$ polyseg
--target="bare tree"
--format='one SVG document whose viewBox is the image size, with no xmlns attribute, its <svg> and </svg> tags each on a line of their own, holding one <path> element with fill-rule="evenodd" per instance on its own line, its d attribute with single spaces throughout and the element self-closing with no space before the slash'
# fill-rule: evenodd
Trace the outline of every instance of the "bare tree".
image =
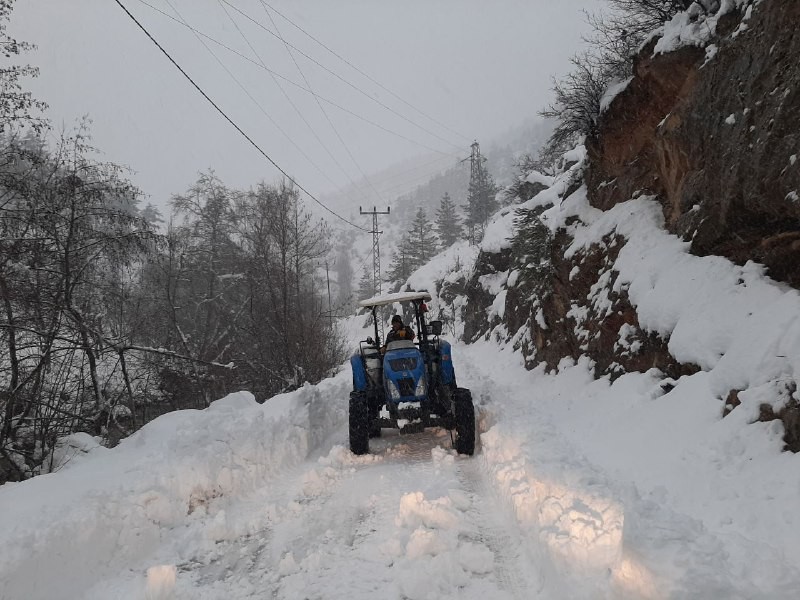
<svg viewBox="0 0 800 600">
<path fill-rule="evenodd" d="M 698 3 L 691 0 L 608 0 L 608 10 L 586 15 L 594 33 L 586 39 L 591 45 L 591 49 L 572 58 L 573 70 L 565 76 L 553 81 L 554 101 L 539 113 L 543 116 L 555 119 L 557 124 L 552 135 L 540 153 L 540 161 L 551 164 L 565 151 L 571 148 L 582 137 L 596 133 L 602 98 L 609 85 L 615 81 L 621 81 L 632 75 L 633 61 L 642 44 L 647 37 L 678 13 L 695 4 L 705 12 L 713 12 L 719 8 L 718 0 L 704 0 Z"/>
<path fill-rule="evenodd" d="M 600 104 L 610 79 L 610 73 L 604 69 L 593 54 L 588 52 L 571 58 L 574 70 L 560 80 L 555 80 L 553 89 L 556 99 L 545 109 L 539 112 L 544 117 L 556 119 L 557 124 L 543 151 L 545 153 L 554 149 L 566 149 L 578 141 L 581 136 L 595 134 L 600 113 Z"/>
<path fill-rule="evenodd" d="M 0 331 L 10 359 L 0 365 L 0 380 L 3 386 L 0 449 L 20 477 L 34 472 L 58 436 L 79 429 L 93 429 L 100 415 L 116 405 L 121 395 L 110 391 L 109 361 L 116 363 L 119 357 L 115 343 L 126 335 L 114 312 L 108 310 L 125 277 L 124 272 L 151 247 L 153 235 L 146 223 L 137 216 L 138 190 L 121 177 L 122 172 L 117 166 L 90 160 L 85 130 L 80 129 L 75 135 L 65 136 L 51 154 L 42 146 L 11 137 L 2 140 L 6 160 L 0 173 L 0 291 L 3 308 Z"/>
<path fill-rule="evenodd" d="M 30 127 L 39 132 L 47 126 L 47 121 L 40 113 L 48 106 L 43 102 L 35 99 L 30 92 L 23 89 L 21 81 L 26 78 L 37 77 L 38 69 L 29 65 L 15 65 L 11 64 L 0 66 L 0 133 L 9 133 L 12 129 L 22 127 Z M 10 60 L 19 55 L 35 48 L 32 44 L 14 39 L 8 35 L 7 26 L 14 4 L 14 0 L 0 0 L 0 51 L 6 60 Z"/>
</svg>

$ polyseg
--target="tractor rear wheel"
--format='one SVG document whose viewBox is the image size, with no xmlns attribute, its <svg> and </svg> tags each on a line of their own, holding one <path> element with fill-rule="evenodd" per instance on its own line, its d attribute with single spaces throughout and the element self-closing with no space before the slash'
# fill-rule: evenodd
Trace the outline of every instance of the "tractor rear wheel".
<svg viewBox="0 0 800 600">
<path fill-rule="evenodd" d="M 369 439 L 370 427 L 369 408 L 365 392 L 351 392 L 349 403 L 349 443 L 351 451 L 357 455 L 362 455 L 368 453 L 369 449 Z"/>
<path fill-rule="evenodd" d="M 460 454 L 473 455 L 475 447 L 475 413 L 471 393 L 468 389 L 462 388 L 458 388 L 454 396 L 454 415 L 456 436 L 455 443 L 455 449 Z"/>
</svg>

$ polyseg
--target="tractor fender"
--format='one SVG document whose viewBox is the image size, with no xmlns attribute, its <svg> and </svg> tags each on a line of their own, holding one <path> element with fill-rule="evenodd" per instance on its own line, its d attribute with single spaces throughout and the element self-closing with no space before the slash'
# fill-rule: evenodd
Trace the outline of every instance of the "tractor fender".
<svg viewBox="0 0 800 600">
<path fill-rule="evenodd" d="M 442 384 L 449 385 L 455 383 L 455 374 L 452 359 L 450 343 L 444 340 L 439 340 L 439 350 L 438 348 L 440 367 L 440 378 Z"/>
<path fill-rule="evenodd" d="M 350 359 L 353 376 L 353 387 L 354 391 L 365 391 L 368 386 L 367 373 L 360 354 L 354 354 Z"/>
</svg>

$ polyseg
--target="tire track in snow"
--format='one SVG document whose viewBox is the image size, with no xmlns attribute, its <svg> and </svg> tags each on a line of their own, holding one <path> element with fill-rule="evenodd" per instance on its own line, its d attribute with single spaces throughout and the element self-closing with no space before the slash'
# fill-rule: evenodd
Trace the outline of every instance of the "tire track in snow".
<svg viewBox="0 0 800 600">
<path fill-rule="evenodd" d="M 354 457 L 342 447 L 333 445 L 319 456 L 286 473 L 278 488 L 274 482 L 255 493 L 270 514 L 263 529 L 254 533 L 201 545 L 178 565 L 180 598 L 217 598 L 223 588 L 228 598 L 247 598 L 254 594 L 260 597 L 289 598 L 297 591 L 297 585 L 287 590 L 283 584 L 294 575 L 308 576 L 303 561 L 314 555 L 321 556 L 321 563 L 339 563 L 350 554 L 354 555 L 383 525 L 393 523 L 396 510 L 395 502 L 385 502 L 383 497 L 359 497 L 351 490 L 354 479 L 363 478 L 365 469 L 376 467 L 385 472 L 384 463 L 389 463 L 387 479 L 392 471 L 403 471 L 402 478 L 408 478 L 408 469 L 429 471 L 430 447 L 437 445 L 431 436 L 402 437 L 390 434 L 373 442 L 373 454 L 363 457 Z M 203 508 L 209 512 L 200 516 L 193 526 L 193 537 L 205 540 L 214 537 L 215 518 L 223 510 L 235 510 L 220 501 Z M 311 576 L 323 580 L 326 572 L 335 579 L 329 564 Z M 246 512 L 258 509 L 251 500 L 238 508 Z M 363 562 L 363 558 L 352 556 L 350 562 Z"/>
<path fill-rule="evenodd" d="M 459 539 L 488 548 L 494 556 L 492 576 L 502 591 L 517 600 L 529 600 L 537 596 L 542 585 L 540 580 L 532 581 L 530 576 L 524 575 L 531 570 L 530 560 L 525 554 L 515 522 L 490 485 L 479 452 L 479 439 L 475 457 L 458 456 L 451 464 L 453 475 L 460 485 L 460 490 L 469 497 L 469 507 L 465 512 L 469 522 L 466 532 L 460 534 Z M 386 462 L 412 466 L 415 470 L 434 471 L 444 466 L 431 458 L 437 446 L 451 450 L 452 440 L 445 430 L 427 430 L 423 433 L 406 437 L 391 433 L 383 439 L 387 444 L 385 448 Z"/>
<path fill-rule="evenodd" d="M 262 511 L 262 530 L 207 544 L 179 566 L 177 599 L 207 600 L 225 597 L 234 600 L 257 597 L 281 599 L 358 600 L 384 595 L 400 598 L 529 599 L 537 596 L 524 573 L 519 540 L 503 519 L 504 511 L 495 500 L 478 458 L 454 457 L 448 433 L 435 429 L 403 437 L 391 431 L 370 442 L 372 454 L 357 458 L 340 446 L 332 445 L 319 457 L 307 461 L 253 496 L 233 504 L 211 505 L 195 526 L 195 537 L 214 538 L 215 516 L 223 508 L 230 513 L 241 510 L 237 523 L 251 519 L 252 511 Z M 442 509 L 457 521 L 438 530 L 436 525 L 417 526 L 403 521 L 403 506 L 409 507 L 408 494 L 420 496 L 409 504 L 424 519 L 427 511 Z M 441 548 L 419 553 L 420 531 Z M 471 567 L 480 555 L 486 569 Z M 451 568 L 462 574 L 457 577 L 446 571 Z M 453 567 L 431 568 L 431 563 Z"/>
<path fill-rule="evenodd" d="M 474 541 L 486 545 L 494 555 L 494 571 L 499 587 L 516 600 L 529 600 L 539 595 L 542 587 L 541 577 L 535 583 L 527 574 L 531 566 L 531 561 L 526 556 L 520 536 L 513 520 L 488 482 L 486 474 L 481 464 L 481 457 L 477 455 L 472 459 L 460 461 L 458 465 L 458 476 L 473 505 L 468 512 L 478 526 Z"/>
<path fill-rule="evenodd" d="M 341 540 L 344 545 L 350 544 L 361 523 L 370 514 L 357 507 L 331 511 L 328 506 L 331 498 L 350 477 L 349 473 L 357 459 L 340 464 L 342 454 L 349 455 L 342 447 L 329 446 L 326 453 L 285 472 L 280 481 L 271 481 L 245 498 L 233 499 L 220 497 L 205 505 L 192 524 L 180 534 L 187 552 L 176 564 L 179 574 L 176 598 L 195 600 L 217 598 L 281 597 L 280 582 L 282 575 L 293 570 L 294 556 L 286 558 L 292 551 L 301 559 L 317 542 L 330 543 L 325 536 Z M 330 511 L 335 517 L 326 516 Z"/>
</svg>

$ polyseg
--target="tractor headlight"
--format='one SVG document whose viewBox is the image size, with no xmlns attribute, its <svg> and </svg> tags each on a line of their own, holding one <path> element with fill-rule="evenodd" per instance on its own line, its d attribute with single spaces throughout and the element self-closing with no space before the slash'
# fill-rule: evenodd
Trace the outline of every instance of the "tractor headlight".
<svg viewBox="0 0 800 600">
<path fill-rule="evenodd" d="M 397 386 L 392 380 L 387 380 L 387 385 L 391 399 L 398 400 L 402 397 Z"/>
<path fill-rule="evenodd" d="M 419 397 L 420 396 L 426 396 L 426 385 L 424 377 L 420 377 L 419 381 L 417 384 L 415 391 L 415 396 Z"/>
</svg>

